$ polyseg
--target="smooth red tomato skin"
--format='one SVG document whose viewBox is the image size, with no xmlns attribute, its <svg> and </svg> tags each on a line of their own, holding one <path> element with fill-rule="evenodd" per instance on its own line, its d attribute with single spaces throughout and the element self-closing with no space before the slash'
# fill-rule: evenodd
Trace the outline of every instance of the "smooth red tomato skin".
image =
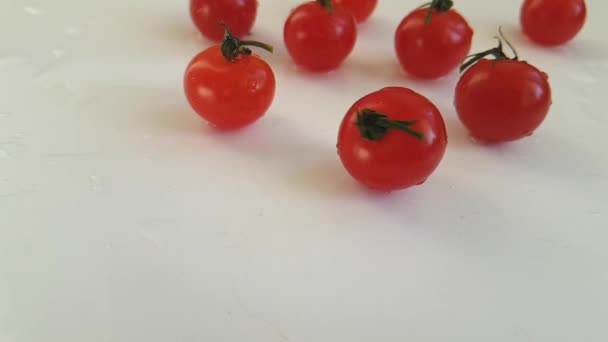
<svg viewBox="0 0 608 342">
<path fill-rule="evenodd" d="M 551 92 L 547 75 L 526 62 L 509 60 L 494 60 L 482 59 L 468 69 L 462 76 L 457 84 L 455 96 L 455 106 L 460 119 L 469 131 L 472 137 L 481 142 L 488 143 L 494 143 L 505 142 L 519 139 L 529 135 L 540 126 L 548 113 L 551 103 Z"/>
<path fill-rule="evenodd" d="M 383 191 L 399 190 L 423 183 L 429 177 L 439 164 L 445 152 L 447 144 L 447 135 L 445 125 L 442 117 L 436 106 L 423 96 L 407 88 L 395 87 L 387 87 L 366 96 L 357 101 L 348 111 L 343 119 L 339 132 L 337 149 L 342 162 L 347 171 L 358 181 L 371 189 Z M 424 134 L 424 139 L 420 140 L 404 132 L 396 130 L 390 130 L 381 140 L 371 141 L 363 138 L 356 123 L 357 113 L 364 109 L 371 109 L 384 114 L 391 120 L 419 121 L 411 128 Z"/>
<path fill-rule="evenodd" d="M 521 9 L 520 20 L 524 33 L 532 40 L 539 44 L 547 46 L 555 46 L 563 44 L 574 38 L 582 28 L 586 19 L 586 5 L 584 0 L 525 0 Z"/>
<path fill-rule="evenodd" d="M 378 0 L 334 0 L 332 4 L 337 5 L 343 7 L 352 13 L 358 23 L 364 22 L 369 18 L 377 6 Z"/>
<path fill-rule="evenodd" d="M 232 62 L 227 61 L 222 54 L 219 46 L 213 46 L 202 52 L 194 58 L 186 70 L 184 82 L 186 96 L 193 109 L 203 118 L 219 129 L 227 130 L 240 128 L 252 123 L 262 116 L 268 109 L 273 101 L 275 90 L 275 77 L 269 65 L 264 61 L 255 55 L 245 56 L 240 56 Z"/>
<path fill-rule="evenodd" d="M 297 65 L 309 71 L 316 72 L 327 72 L 335 69 L 343 62 L 353 49 L 357 38 L 356 22 L 351 13 L 339 6 L 334 6 L 332 15 L 329 14 L 327 9 L 315 1 L 305 3 L 293 10 L 286 22 L 284 28 L 284 40 L 288 51 Z"/>
<path fill-rule="evenodd" d="M 434 79 L 445 75 L 458 67 L 469 53 L 471 46 L 473 31 L 464 18 L 454 10 L 450 10 L 444 13 L 434 12 L 428 25 L 424 24 L 429 8 L 423 8 L 414 11 L 405 17 L 398 27 L 395 36 L 395 47 L 399 61 L 404 70 L 413 76 L 424 79 Z"/>
<path fill-rule="evenodd" d="M 231 29 L 231 33 L 235 36 L 241 38 L 250 33 L 255 21 L 257 13 L 257 0 L 191 0 L 190 5 L 190 11 L 192 19 L 196 26 L 203 35 L 208 38 L 215 41 L 221 41 L 224 37 L 224 28 L 219 24 L 223 22 Z"/>
</svg>

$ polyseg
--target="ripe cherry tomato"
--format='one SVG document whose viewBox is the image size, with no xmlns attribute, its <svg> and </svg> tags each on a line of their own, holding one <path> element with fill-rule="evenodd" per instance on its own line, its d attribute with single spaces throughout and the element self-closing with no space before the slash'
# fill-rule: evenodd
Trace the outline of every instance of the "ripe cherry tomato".
<svg viewBox="0 0 608 342">
<path fill-rule="evenodd" d="M 286 46 L 295 63 L 305 69 L 315 72 L 326 72 L 337 68 L 351 52 L 355 44 L 357 35 L 356 22 L 351 13 L 339 6 L 332 7 L 331 0 L 319 0 L 302 4 L 291 13 L 284 26 L 284 38 Z"/>
<path fill-rule="evenodd" d="M 227 30 L 226 38 L 221 46 L 213 46 L 202 52 L 194 58 L 186 70 L 184 82 L 186 96 L 193 109 L 203 118 L 219 129 L 235 129 L 248 125 L 262 116 L 267 110 L 273 101 L 275 90 L 275 78 L 272 70 L 267 63 L 252 53 L 246 46 L 257 46 L 272 52 L 272 47 L 262 43 L 251 41 L 242 41 L 235 37 Z"/>
<path fill-rule="evenodd" d="M 355 18 L 357 22 L 362 23 L 370 17 L 377 5 L 378 0 L 334 0 L 333 3 L 338 6 L 341 6 L 351 12 Z"/>
<path fill-rule="evenodd" d="M 344 118 L 339 131 L 337 149 L 342 162 L 346 169 L 356 180 L 373 189 L 387 191 L 401 189 L 423 183 L 437 167 L 443 157 L 447 143 L 446 128 L 439 110 L 426 98 L 410 89 L 398 87 L 387 87 L 361 98 L 349 109 Z"/>
<path fill-rule="evenodd" d="M 404 70 L 416 77 L 426 79 L 438 78 L 447 74 L 458 67 L 469 53 L 472 41 L 473 31 L 466 21 L 459 13 L 452 9 L 452 0 L 434 0 L 429 8 L 421 8 L 414 11 L 405 17 L 398 27 L 395 36 L 395 47 L 399 61 Z"/>
<path fill-rule="evenodd" d="M 582 28 L 585 22 L 586 16 L 586 6 L 584 0 L 525 0 L 521 9 L 521 13 L 520 20 L 525 34 L 534 41 L 542 45 L 549 46 L 554 46 L 563 44 L 573 39 Z"/>
<path fill-rule="evenodd" d="M 232 32 L 236 37 L 241 38 L 250 33 L 255 21 L 257 13 L 257 0 L 190 0 L 190 12 L 193 21 L 201 33 L 206 37 L 215 41 L 222 41 L 224 34 L 224 30 L 220 24 L 222 22 L 231 28 Z"/>
<path fill-rule="evenodd" d="M 467 128 L 474 139 L 486 143 L 495 143 L 516 140 L 531 134 L 545 119 L 551 104 L 551 93 L 547 75 L 528 63 L 514 59 L 508 59 L 502 50 L 502 42 L 498 47 L 473 56 L 462 68 L 470 67 L 461 77 L 456 87 L 455 100 L 455 106 L 461 121 Z M 495 56 L 496 60 L 482 58 L 489 55 Z"/>
</svg>

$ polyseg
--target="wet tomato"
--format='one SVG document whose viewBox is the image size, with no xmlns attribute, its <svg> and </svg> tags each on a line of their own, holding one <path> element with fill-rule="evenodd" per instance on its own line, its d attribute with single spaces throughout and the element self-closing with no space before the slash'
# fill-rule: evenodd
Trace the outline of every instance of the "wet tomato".
<svg viewBox="0 0 608 342">
<path fill-rule="evenodd" d="M 582 28 L 586 19 L 586 5 L 584 0 L 525 0 L 521 9 L 520 21 L 524 32 L 529 38 L 541 45 L 550 46 L 561 45 L 573 39 Z"/>
<path fill-rule="evenodd" d="M 412 76 L 424 79 L 434 79 L 443 76 L 456 69 L 463 61 L 469 53 L 472 41 L 473 31 L 466 21 L 459 13 L 452 9 L 452 0 L 434 0 L 429 8 L 420 8 L 407 15 L 398 26 L 395 36 L 395 47 L 398 59 L 403 69 Z"/>
<path fill-rule="evenodd" d="M 250 33 L 255 21 L 257 13 L 257 0 L 190 0 L 190 13 L 193 21 L 200 32 L 206 37 L 215 41 L 222 41 L 224 34 L 224 30 L 220 24 L 225 23 L 236 37 L 241 38 Z"/>
<path fill-rule="evenodd" d="M 439 110 L 425 97 L 407 88 L 395 87 L 387 87 L 364 97 L 353 104 L 344 117 L 339 131 L 337 148 L 341 161 L 348 172 L 361 183 L 375 190 L 388 191 L 406 188 L 423 183 L 433 172 L 440 163 L 447 146 L 447 138 L 445 125 Z"/>
<path fill-rule="evenodd" d="M 255 121 L 265 113 L 273 101 L 275 90 L 275 78 L 272 70 L 268 64 L 256 55 L 252 55 L 251 50 L 245 46 L 256 46 L 272 51 L 272 47 L 265 44 L 253 41 L 242 41 L 231 35 L 228 30 L 222 46 L 213 46 L 197 55 L 189 65 L 185 73 L 184 84 L 186 96 L 193 109 L 203 118 L 219 129 L 234 129 L 243 127 Z"/>
<path fill-rule="evenodd" d="M 336 69 L 347 57 L 354 47 L 357 36 L 356 22 L 352 14 L 340 6 L 332 6 L 331 0 L 319 0 L 302 4 L 292 11 L 284 26 L 284 40 L 288 51 L 295 63 L 306 70 L 314 72 L 326 72 Z"/>
<path fill-rule="evenodd" d="M 507 58 L 502 50 L 502 43 L 498 47 L 473 56 L 463 67 L 468 68 L 463 74 L 457 84 L 455 95 L 455 105 L 459 118 L 469 131 L 471 136 L 478 141 L 485 143 L 495 143 L 511 141 L 530 135 L 534 130 L 538 128 L 545 118 L 551 105 L 551 92 L 547 74 L 526 62 Z M 495 56 L 494 60 L 482 58 L 486 56 Z"/>
</svg>

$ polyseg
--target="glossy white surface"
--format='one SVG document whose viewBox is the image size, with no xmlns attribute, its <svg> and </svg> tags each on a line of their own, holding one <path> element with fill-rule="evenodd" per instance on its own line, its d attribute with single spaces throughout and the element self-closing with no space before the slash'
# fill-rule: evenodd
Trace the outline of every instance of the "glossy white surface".
<svg viewBox="0 0 608 342">
<path fill-rule="evenodd" d="M 359 43 L 347 63 L 338 72 L 323 76 L 304 75 L 293 68 L 281 43 L 283 20 L 298 1 L 262 1 L 253 37 L 275 44 L 277 53 L 265 56 L 276 72 L 278 89 L 273 107 L 259 123 L 238 133 L 218 134 L 204 125 L 190 110 L 182 94 L 181 75 L 191 57 L 210 44 L 198 36 L 189 19 L 186 1 L 151 1 L 1 0 L 0 74 L 0 342 L 261 341 L 322 342 L 417 341 L 487 342 L 562 341 L 605 342 L 608 338 L 608 172 L 606 100 L 608 53 L 604 2 L 591 1 L 587 26 L 575 42 L 559 49 L 542 49 L 529 43 L 517 30 L 518 1 L 458 1 L 457 6 L 476 30 L 473 51 L 489 48 L 500 23 L 524 58 L 550 74 L 555 101 L 547 121 L 533 137 L 505 146 L 486 148 L 470 143 L 451 106 L 456 74 L 435 82 L 418 82 L 400 74 L 392 49 L 392 35 L 400 19 L 418 3 L 383 0 L 370 22 L 361 27 Z M 387 85 L 402 85 L 414 88 L 434 101 L 444 114 L 449 131 L 449 149 L 439 169 L 424 186 L 393 194 L 371 194 L 354 183 L 342 168 L 335 151 L 337 127 L 347 108 L 359 97 Z"/>
</svg>

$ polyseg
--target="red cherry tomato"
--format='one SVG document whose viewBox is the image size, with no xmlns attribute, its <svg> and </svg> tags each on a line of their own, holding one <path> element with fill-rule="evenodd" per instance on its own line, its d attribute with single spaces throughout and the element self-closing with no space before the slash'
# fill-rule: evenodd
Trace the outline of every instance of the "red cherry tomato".
<svg viewBox="0 0 608 342">
<path fill-rule="evenodd" d="M 302 4 L 291 13 L 284 26 L 284 38 L 287 49 L 296 64 L 307 70 L 315 72 L 326 72 L 337 68 L 351 52 L 355 44 L 357 35 L 356 22 L 351 13 L 339 6 L 332 7 L 330 0 L 320 0 Z"/>
<path fill-rule="evenodd" d="M 488 143 L 495 143 L 515 140 L 530 135 L 545 119 L 551 104 L 551 92 L 547 74 L 525 62 L 506 58 L 500 44 L 499 47 L 476 55 L 464 67 L 474 63 L 461 77 L 457 84 L 455 96 L 455 105 L 459 118 L 469 131 L 472 137 L 481 142 Z M 482 59 L 486 55 L 494 55 L 497 60 Z"/>
<path fill-rule="evenodd" d="M 521 9 L 520 21 L 525 34 L 534 41 L 542 45 L 549 46 L 554 46 L 563 44 L 573 39 L 582 28 L 585 22 L 586 16 L 586 6 L 584 0 L 525 0 Z"/>
<path fill-rule="evenodd" d="M 423 8 L 415 10 L 405 17 L 398 27 L 395 36 L 395 47 L 399 61 L 404 70 L 413 76 L 424 79 L 434 79 L 445 75 L 459 66 L 469 53 L 472 41 L 473 31 L 464 18 L 457 12 L 451 8 L 451 2 L 445 5 L 445 0 L 436 0 L 430 8 Z"/>
<path fill-rule="evenodd" d="M 271 50 L 273 48 L 258 42 L 241 41 L 229 34 L 221 46 L 213 46 L 202 52 L 194 58 L 186 70 L 184 82 L 186 96 L 193 109 L 203 118 L 219 129 L 234 129 L 243 127 L 255 121 L 265 113 L 273 101 L 275 90 L 275 78 L 273 72 L 267 63 L 250 51 L 245 45 L 253 45 Z"/>
<path fill-rule="evenodd" d="M 377 5 L 378 0 L 334 0 L 333 4 L 337 6 L 341 6 L 351 12 L 355 18 L 357 22 L 362 23 L 370 17 Z"/>
<path fill-rule="evenodd" d="M 215 41 L 222 41 L 224 34 L 224 30 L 220 24 L 223 22 L 229 27 L 234 35 L 241 38 L 250 33 L 255 21 L 257 13 L 257 0 L 190 0 L 190 11 L 192 19 L 199 31 L 206 37 Z"/>
<path fill-rule="evenodd" d="M 356 180 L 373 189 L 387 191 L 401 189 L 423 183 L 437 167 L 443 157 L 447 143 L 446 128 L 439 110 L 425 97 L 409 89 L 398 87 L 387 87 L 364 97 L 357 101 L 347 112 L 342 122 L 338 137 L 338 153 L 345 168 Z"/>
</svg>

